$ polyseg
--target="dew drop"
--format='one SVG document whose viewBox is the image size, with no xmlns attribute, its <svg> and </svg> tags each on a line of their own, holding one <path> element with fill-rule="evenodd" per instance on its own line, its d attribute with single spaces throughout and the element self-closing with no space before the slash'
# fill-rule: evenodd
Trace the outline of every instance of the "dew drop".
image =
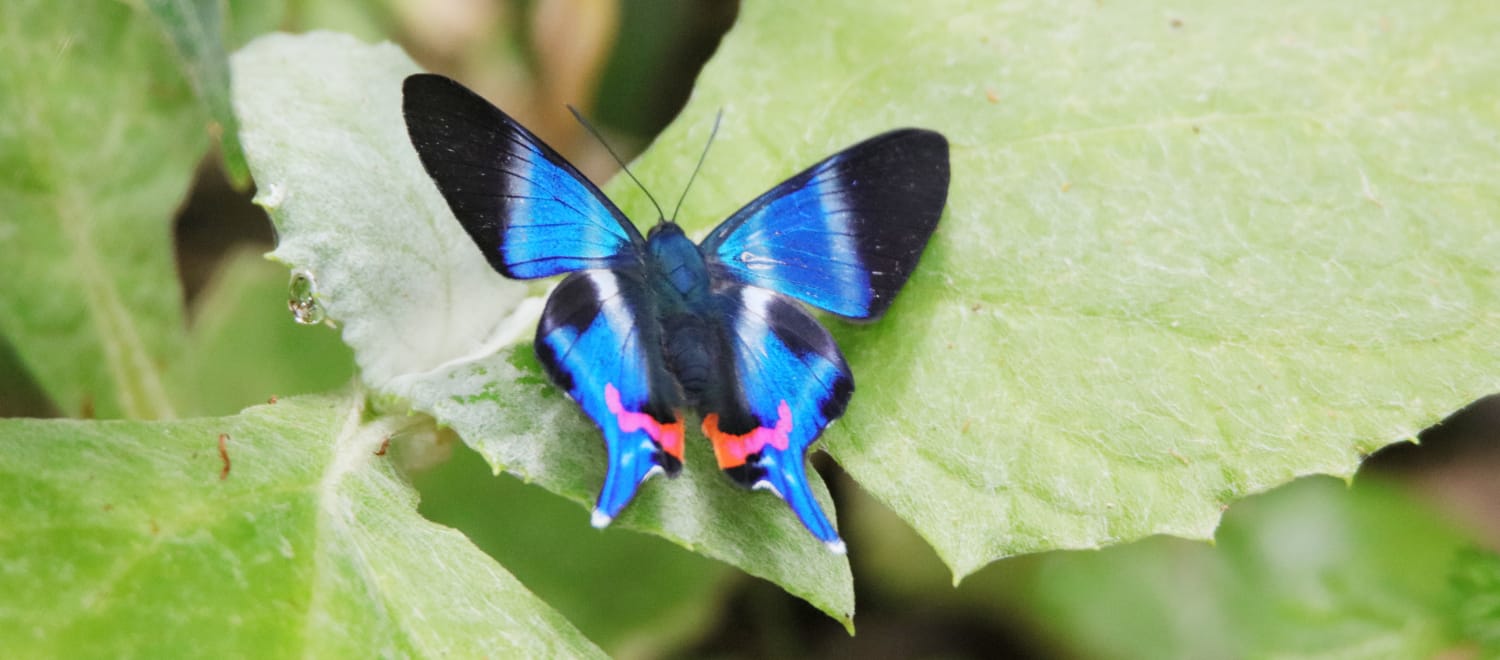
<svg viewBox="0 0 1500 660">
<path fill-rule="evenodd" d="M 325 312 L 317 300 L 317 288 L 316 281 L 311 271 L 299 268 L 292 271 L 289 286 L 288 306 L 293 315 L 294 320 L 299 324 L 310 325 L 321 323 L 325 318 Z"/>
</svg>

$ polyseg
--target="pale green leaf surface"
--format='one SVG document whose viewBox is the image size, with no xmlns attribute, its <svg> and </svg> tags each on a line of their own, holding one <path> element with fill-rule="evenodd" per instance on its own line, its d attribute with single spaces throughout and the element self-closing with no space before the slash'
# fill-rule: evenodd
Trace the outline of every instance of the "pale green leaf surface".
<svg viewBox="0 0 1500 660">
<path fill-rule="evenodd" d="M 238 136 L 238 127 L 229 102 L 229 70 L 224 38 L 224 0 L 146 0 L 146 5 L 156 19 L 175 50 L 182 70 L 217 126 L 226 172 L 236 186 L 244 186 L 248 181 L 248 170 Z"/>
<path fill-rule="evenodd" d="M 170 220 L 207 145 L 198 108 L 151 17 L 120 3 L 91 3 L 88 11 L 60 11 L 54 2 L 10 2 L 0 27 L 0 139 L 0 223 L 0 328 L 40 385 L 66 415 L 161 417 L 173 414 L 159 374 L 170 350 L 183 337 L 181 292 L 173 264 Z"/>
<path fill-rule="evenodd" d="M 0 645 L 15 657 L 402 657 L 570 657 L 602 655 L 581 634 L 457 532 L 428 522 L 417 514 L 415 493 L 379 449 L 405 419 L 381 418 L 366 422 L 360 396 L 294 398 L 246 410 L 238 416 L 162 423 L 0 420 L 0 510 L 4 510 L 0 554 Z M 224 479 L 216 440 L 226 433 L 231 469 Z"/>
<path fill-rule="evenodd" d="M 345 385 L 355 375 L 352 351 L 324 327 L 294 324 L 287 306 L 288 280 L 286 269 L 249 249 L 229 254 L 197 299 L 190 323 L 189 336 L 164 376 L 168 391 L 184 416 L 229 414 L 271 398 L 330 391 Z"/>
<path fill-rule="evenodd" d="M 523 299 L 527 287 L 496 274 L 458 224 L 417 160 L 400 115 L 400 82 L 417 68 L 392 45 L 366 46 L 349 37 L 324 33 L 299 37 L 273 35 L 254 42 L 232 58 L 235 106 L 260 199 L 276 223 L 281 241 L 272 257 L 315 274 L 321 304 L 341 325 L 366 381 L 381 392 L 402 397 L 456 430 L 494 466 L 589 505 L 603 481 L 605 453 L 597 430 L 569 399 L 547 381 L 528 346 L 515 343 L 532 335 L 541 299 Z M 720 475 L 705 442 L 689 443 L 688 468 L 679 479 L 652 481 L 615 524 L 655 533 L 778 584 L 848 624 L 854 608 L 848 561 L 825 551 L 776 497 L 741 491 Z M 826 488 L 815 479 L 819 495 L 827 502 Z"/>
<path fill-rule="evenodd" d="M 1312 472 L 1349 476 L 1364 453 L 1414 433 L 1500 385 L 1495 359 L 1500 323 L 1499 251 L 1500 105 L 1495 102 L 1500 5 L 1456 2 L 1196 3 L 891 2 L 749 2 L 703 73 L 685 111 L 632 168 L 646 184 L 667 191 L 687 180 L 718 109 L 725 119 L 681 219 L 701 235 L 740 205 L 819 158 L 883 130 L 909 125 L 939 130 L 951 139 L 953 180 L 947 211 L 920 267 L 885 319 L 866 327 L 834 324 L 858 383 L 848 415 L 825 436 L 828 450 L 861 485 L 917 528 L 959 577 L 999 557 L 1047 549 L 1096 547 L 1159 533 L 1208 538 L 1225 503 Z M 608 188 L 638 218 L 650 206 L 625 181 Z"/>
</svg>

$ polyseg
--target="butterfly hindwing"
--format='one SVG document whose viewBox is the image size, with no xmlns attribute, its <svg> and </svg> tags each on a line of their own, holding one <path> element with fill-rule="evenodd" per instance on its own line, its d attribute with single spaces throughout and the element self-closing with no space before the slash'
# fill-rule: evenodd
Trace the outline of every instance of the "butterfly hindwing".
<svg viewBox="0 0 1500 660">
<path fill-rule="evenodd" d="M 633 497 L 640 483 L 659 471 L 674 475 L 681 469 L 684 424 L 677 410 L 680 406 L 677 387 L 664 366 L 659 325 L 654 322 L 654 304 L 638 269 L 580 271 L 564 279 L 550 296 L 538 328 L 535 345 L 538 357 L 552 380 L 569 393 L 602 430 L 609 458 L 608 471 L 592 519 L 597 528 L 608 524 Z"/>
<path fill-rule="evenodd" d="M 703 431 L 713 444 L 720 468 L 744 486 L 774 491 L 787 502 L 809 530 L 832 549 L 842 552 L 843 542 L 815 499 L 808 482 L 804 454 L 829 423 L 841 416 L 854 388 L 851 372 L 831 335 L 801 306 L 769 290 L 752 286 L 728 285 L 715 294 L 723 313 L 723 338 L 733 371 L 721 375 L 732 380 L 720 400 L 703 402 Z"/>
<path fill-rule="evenodd" d="M 865 320 L 881 317 L 913 270 L 937 224 L 946 199 L 949 178 L 948 143 L 940 133 L 919 129 L 903 129 L 879 135 L 833 155 L 780 184 L 742 208 L 712 232 L 701 245 L 719 274 L 746 284 L 767 288 L 847 318 Z"/>
<path fill-rule="evenodd" d="M 584 269 L 613 268 L 637 262 L 636 253 L 643 241 L 638 231 L 597 188 L 551 148 L 495 106 L 453 80 L 432 73 L 409 76 L 403 84 L 403 110 L 410 137 L 422 163 L 464 228 L 496 269 L 508 277 L 523 279 L 546 277 Z"/>
</svg>

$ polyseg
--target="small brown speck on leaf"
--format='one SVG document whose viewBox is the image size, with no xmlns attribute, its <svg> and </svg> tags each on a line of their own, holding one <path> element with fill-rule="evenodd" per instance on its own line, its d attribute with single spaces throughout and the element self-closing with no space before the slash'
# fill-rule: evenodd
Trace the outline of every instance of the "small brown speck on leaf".
<svg viewBox="0 0 1500 660">
<path fill-rule="evenodd" d="M 113 504 L 106 503 L 101 507 L 103 511 L 108 512 L 113 510 Z"/>
<path fill-rule="evenodd" d="M 1169 454 L 1179 461 L 1185 466 L 1190 466 L 1190 461 L 1185 457 L 1179 453 L 1174 449 L 1169 449 Z"/>
<path fill-rule="evenodd" d="M 156 535 L 160 533 L 160 529 L 159 525 L 156 520 L 153 519 L 149 521 L 149 527 L 151 535 Z"/>
<path fill-rule="evenodd" d="M 1179 18 L 1172 18 L 1169 23 L 1172 28 L 1177 29 L 1183 27 L 1183 21 Z"/>
<path fill-rule="evenodd" d="M 219 478 L 221 481 L 228 478 L 231 468 L 231 463 L 227 449 L 227 443 L 230 435 L 221 433 L 218 437 L 218 452 L 222 462 L 222 467 Z"/>
<path fill-rule="evenodd" d="M 277 396 L 273 394 L 268 398 L 267 403 L 270 404 L 276 404 L 279 400 Z"/>
<path fill-rule="evenodd" d="M 1000 100 L 998 92 L 992 88 L 986 88 L 986 98 L 989 103 L 993 104 L 997 104 Z"/>
<path fill-rule="evenodd" d="M 378 449 L 374 451 L 374 455 L 379 456 L 383 456 L 387 453 L 391 440 L 389 436 L 386 436 L 382 441 Z"/>
<path fill-rule="evenodd" d="M 1060 189 L 1061 192 L 1066 193 L 1070 191 L 1072 185 L 1071 182 L 1065 182 L 1061 184 Z"/>
</svg>

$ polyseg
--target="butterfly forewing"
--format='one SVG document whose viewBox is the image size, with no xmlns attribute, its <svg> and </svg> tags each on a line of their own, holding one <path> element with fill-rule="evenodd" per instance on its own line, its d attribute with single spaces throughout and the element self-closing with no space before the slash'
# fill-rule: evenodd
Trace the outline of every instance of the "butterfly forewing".
<svg viewBox="0 0 1500 660">
<path fill-rule="evenodd" d="M 947 140 L 937 133 L 919 129 L 903 129 L 876 136 L 829 157 L 768 191 L 731 216 L 703 241 L 703 249 L 715 263 L 715 272 L 743 283 L 767 288 L 847 318 L 866 320 L 881 317 L 912 272 L 936 226 L 945 203 L 949 177 Z"/>
<path fill-rule="evenodd" d="M 599 190 L 562 157 L 503 112 L 458 83 L 439 75 L 420 74 L 407 77 L 403 89 L 403 108 L 409 135 L 422 163 L 464 228 L 499 272 L 517 279 L 546 277 L 584 269 L 620 267 L 635 264 L 642 239 L 638 231 Z"/>
</svg>

